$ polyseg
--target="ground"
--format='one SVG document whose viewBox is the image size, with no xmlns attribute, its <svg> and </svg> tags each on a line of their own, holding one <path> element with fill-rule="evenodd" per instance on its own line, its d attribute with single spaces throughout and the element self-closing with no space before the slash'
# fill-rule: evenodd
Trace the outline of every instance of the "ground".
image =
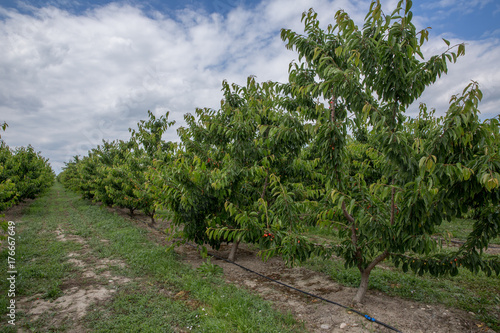
<svg viewBox="0 0 500 333">
<path fill-rule="evenodd" d="M 111 297 L 119 285 L 130 283 L 130 279 L 118 274 L 119 268 L 127 265 L 126 261 L 102 258 L 91 249 L 83 238 L 73 234 L 61 223 L 56 232 L 57 239 L 62 242 L 75 242 L 82 245 L 81 250 L 69 253 L 67 261 L 79 268 L 77 274 L 63 284 L 63 293 L 54 301 L 43 300 L 37 295 L 21 299 L 18 306 L 29 314 L 25 320 L 34 320 L 43 313 L 51 313 L 53 326 L 63 325 L 69 316 L 76 324 L 68 331 L 75 332 L 86 332 L 84 324 L 79 319 L 84 317 L 94 304 L 105 301 Z M 224 279 L 228 282 L 249 290 L 272 302 L 282 312 L 290 312 L 298 320 L 303 321 L 308 332 L 392 332 L 390 330 L 370 321 L 347 309 L 320 300 L 277 284 L 223 260 L 213 258 L 211 262 L 223 268 Z M 381 292 L 369 290 L 364 304 L 355 309 L 404 332 L 493 332 L 473 319 L 473 314 L 439 305 L 430 305 L 388 296 Z M 257 255 L 257 251 L 242 244 L 238 252 L 237 263 L 249 269 L 286 284 L 343 305 L 349 305 L 356 290 L 338 284 L 325 275 L 301 267 L 289 268 L 278 258 L 272 258 L 264 264 Z M 168 243 L 162 230 L 166 229 L 168 222 L 158 221 L 154 228 L 148 226 L 149 218 L 140 214 L 131 217 L 122 209 L 109 209 L 113 212 L 136 222 L 138 226 L 147 230 L 149 239 L 163 245 Z M 206 261 L 195 248 L 184 244 L 176 249 L 181 259 L 195 268 L 200 266 Z M 22 226 L 22 213 L 23 205 L 11 208 L 7 213 L 7 219 L 16 221 Z M 225 258 L 229 253 L 229 246 L 223 246 L 217 251 L 209 248 L 209 252 Z M 171 296 L 178 299 L 184 296 L 179 293 Z M 101 243 L 109 241 L 100 238 Z"/>
<path fill-rule="evenodd" d="M 312 332 L 382 332 L 391 332 L 377 324 L 373 323 L 353 312 L 276 284 L 224 261 L 218 260 L 214 262 L 223 267 L 226 281 L 230 283 L 234 283 L 257 293 L 266 299 L 271 301 L 283 311 L 291 311 L 296 318 L 304 321 L 308 330 Z M 392 297 L 376 291 L 368 291 L 363 305 L 356 307 L 357 310 L 404 332 L 481 332 L 480 323 L 475 322 L 470 314 L 436 305 L 428 305 Z M 343 287 L 323 274 L 300 267 L 296 268 L 287 268 L 279 258 L 273 258 L 264 264 L 257 256 L 255 251 L 247 251 L 244 246 L 239 251 L 238 264 L 289 285 L 343 305 L 349 305 L 356 292 L 354 288 Z M 184 247 L 178 250 L 184 254 L 184 258 L 195 267 L 203 262 L 198 252 L 189 247 Z M 230 248 L 224 248 L 220 251 L 210 251 L 226 258 Z"/>
</svg>

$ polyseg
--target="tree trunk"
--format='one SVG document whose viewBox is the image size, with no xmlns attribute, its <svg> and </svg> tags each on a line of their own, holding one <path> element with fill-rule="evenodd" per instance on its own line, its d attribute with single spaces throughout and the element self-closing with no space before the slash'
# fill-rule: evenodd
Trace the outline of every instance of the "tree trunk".
<svg viewBox="0 0 500 333">
<path fill-rule="evenodd" d="M 233 242 L 228 258 L 228 260 L 235 262 L 233 261 L 235 261 L 237 249 L 238 249 L 239 241 L 235 241 L 237 242 Z"/>
<path fill-rule="evenodd" d="M 386 259 L 390 255 L 387 249 L 378 256 L 364 269 L 358 266 L 361 274 L 361 282 L 359 287 L 357 293 L 353 299 L 354 303 L 362 303 L 365 295 L 368 289 L 369 276 L 373 268 L 378 264 Z"/>
<path fill-rule="evenodd" d="M 149 216 L 151 220 L 150 226 L 151 224 L 151 226 L 155 226 L 156 223 L 154 218 L 154 214 L 153 214 L 149 215 Z"/>
<path fill-rule="evenodd" d="M 363 301 L 368 288 L 369 277 L 371 270 L 364 269 L 361 273 L 361 282 L 359 286 L 356 294 L 353 300 L 355 304 L 356 303 L 361 304 Z"/>
</svg>

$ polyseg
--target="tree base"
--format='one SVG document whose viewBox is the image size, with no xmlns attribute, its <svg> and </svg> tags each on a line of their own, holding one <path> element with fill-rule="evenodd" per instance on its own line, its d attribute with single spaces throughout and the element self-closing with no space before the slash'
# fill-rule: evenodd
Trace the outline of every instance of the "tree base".
<svg viewBox="0 0 500 333">
<path fill-rule="evenodd" d="M 236 258 L 236 255 L 239 244 L 239 241 L 237 241 L 232 244 L 232 245 L 228 258 L 229 261 L 233 261 L 234 262 Z"/>
</svg>

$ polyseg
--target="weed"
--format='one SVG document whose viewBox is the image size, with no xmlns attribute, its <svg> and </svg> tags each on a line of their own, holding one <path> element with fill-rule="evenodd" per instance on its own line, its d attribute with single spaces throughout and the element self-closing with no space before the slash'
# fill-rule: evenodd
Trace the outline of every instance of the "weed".
<svg viewBox="0 0 500 333">
<path fill-rule="evenodd" d="M 219 266 L 215 264 L 211 263 L 211 257 L 207 258 L 205 262 L 196 269 L 204 275 L 220 275 L 223 273 L 223 269 Z"/>
</svg>

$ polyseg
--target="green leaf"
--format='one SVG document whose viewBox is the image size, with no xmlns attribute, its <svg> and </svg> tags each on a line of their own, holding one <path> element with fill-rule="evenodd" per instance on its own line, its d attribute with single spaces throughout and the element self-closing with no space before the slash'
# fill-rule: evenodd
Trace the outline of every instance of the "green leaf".
<svg viewBox="0 0 500 333">
<path fill-rule="evenodd" d="M 422 167 L 426 161 L 427 157 L 425 156 L 423 157 L 419 160 L 419 168 L 423 168 Z"/>
<path fill-rule="evenodd" d="M 335 49 L 335 55 L 339 57 L 341 56 L 343 51 L 343 47 L 341 46 L 337 47 Z"/>
<path fill-rule="evenodd" d="M 465 44 L 461 43 L 463 44 L 459 44 L 457 54 L 458 56 L 465 55 Z"/>
<path fill-rule="evenodd" d="M 408 13 L 411 9 L 412 5 L 412 1 L 410 0 L 406 0 L 405 14 L 406 13 Z"/>
</svg>

